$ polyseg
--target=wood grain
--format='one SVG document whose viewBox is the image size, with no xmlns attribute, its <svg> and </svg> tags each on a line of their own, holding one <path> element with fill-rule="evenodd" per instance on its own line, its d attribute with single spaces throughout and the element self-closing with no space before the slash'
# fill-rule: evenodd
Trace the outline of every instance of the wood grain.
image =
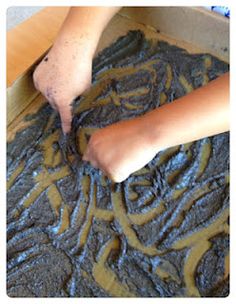
<svg viewBox="0 0 236 304">
<path fill-rule="evenodd" d="M 69 9 L 68 7 L 47 7 L 31 17 L 11 30 L 7 32 L 7 87 L 11 86 L 15 80 L 31 67 L 34 62 L 38 60 L 42 55 L 51 45 Z"/>
</svg>

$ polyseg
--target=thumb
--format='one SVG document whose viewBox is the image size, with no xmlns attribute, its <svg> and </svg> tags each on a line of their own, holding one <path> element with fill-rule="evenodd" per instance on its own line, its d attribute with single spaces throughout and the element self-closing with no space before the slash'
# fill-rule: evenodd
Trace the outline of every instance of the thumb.
<svg viewBox="0 0 236 304">
<path fill-rule="evenodd" d="M 61 105 L 59 109 L 59 111 L 61 119 L 62 129 L 64 134 L 65 134 L 69 133 L 71 128 L 72 114 L 72 110 L 71 105 L 67 104 L 68 105 Z"/>
</svg>

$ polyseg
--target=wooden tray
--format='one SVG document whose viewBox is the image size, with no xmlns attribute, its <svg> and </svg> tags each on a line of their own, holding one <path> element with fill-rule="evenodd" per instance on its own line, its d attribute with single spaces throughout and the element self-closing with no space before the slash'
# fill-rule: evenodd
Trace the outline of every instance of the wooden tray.
<svg viewBox="0 0 236 304">
<path fill-rule="evenodd" d="M 137 8 L 127 7 L 121 10 L 111 21 L 105 30 L 101 38 L 96 52 L 100 51 L 114 41 L 120 36 L 126 34 L 128 30 L 139 29 L 143 31 L 148 38 L 156 38 L 184 48 L 191 53 L 207 52 L 227 62 L 229 61 L 229 20 L 226 18 L 198 7 L 141 7 Z M 24 22 L 14 28 L 7 33 L 7 136 L 8 140 L 13 139 L 15 132 L 23 127 L 28 123 L 23 121 L 23 117 L 27 114 L 35 112 L 45 102 L 45 98 L 38 93 L 33 86 L 32 77 L 32 73 L 36 65 L 51 46 L 64 19 L 70 7 L 47 7 Z"/>
</svg>

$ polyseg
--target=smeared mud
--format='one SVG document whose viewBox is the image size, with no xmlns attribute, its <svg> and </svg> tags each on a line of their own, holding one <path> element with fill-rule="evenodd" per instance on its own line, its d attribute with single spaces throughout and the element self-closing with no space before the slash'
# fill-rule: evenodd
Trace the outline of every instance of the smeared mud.
<svg viewBox="0 0 236 304">
<path fill-rule="evenodd" d="M 207 54 L 189 54 L 184 50 L 161 41 L 148 41 L 140 31 L 132 31 L 101 52 L 93 63 L 93 86 L 86 96 L 75 101 L 73 122 L 71 135 L 67 138 L 62 135 L 59 117 L 48 104 L 41 108 L 37 114 L 26 116 L 31 125 L 17 133 L 14 140 L 7 145 L 7 180 L 8 184 L 7 201 L 7 294 L 12 297 L 141 297 L 228 296 L 229 290 L 229 134 L 226 133 L 175 147 L 159 152 L 152 161 L 121 184 L 114 184 L 99 171 L 81 160 L 90 135 L 97 129 L 118 121 L 134 117 L 170 102 L 207 83 L 228 70 L 228 65 Z"/>
</svg>

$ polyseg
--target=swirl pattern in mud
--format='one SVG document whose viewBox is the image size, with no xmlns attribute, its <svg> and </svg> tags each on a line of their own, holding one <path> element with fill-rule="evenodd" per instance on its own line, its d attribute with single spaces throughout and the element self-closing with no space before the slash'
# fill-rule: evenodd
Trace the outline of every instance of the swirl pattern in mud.
<svg viewBox="0 0 236 304">
<path fill-rule="evenodd" d="M 59 117 L 47 104 L 35 114 L 28 116 L 29 126 L 17 133 L 14 140 L 7 145 L 7 242 L 7 295 L 14 297 L 137 297 L 226 296 L 228 292 L 229 268 L 229 135 L 226 133 L 175 147 L 159 152 L 153 160 L 120 184 L 114 184 L 100 172 L 81 160 L 89 137 L 96 129 L 124 119 L 135 117 L 171 101 L 205 84 L 228 70 L 227 64 L 208 54 L 189 54 L 184 50 L 161 41 L 148 41 L 140 31 L 131 31 L 102 52 L 95 58 L 93 66 L 93 86 L 87 95 L 75 101 L 72 131 L 69 138 L 62 137 Z"/>
</svg>

